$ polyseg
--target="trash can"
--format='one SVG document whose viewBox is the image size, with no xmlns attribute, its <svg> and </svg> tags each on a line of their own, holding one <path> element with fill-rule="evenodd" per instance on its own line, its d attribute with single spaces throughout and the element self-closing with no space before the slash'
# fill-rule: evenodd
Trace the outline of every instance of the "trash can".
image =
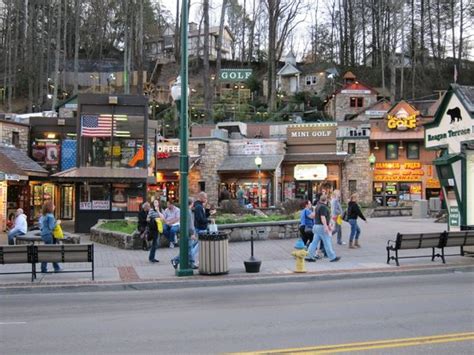
<svg viewBox="0 0 474 355">
<path fill-rule="evenodd" d="M 228 233 L 220 232 L 216 233 L 207 233 L 199 235 L 199 273 L 205 275 L 215 275 L 226 274 L 229 272 L 228 261 Z"/>
</svg>

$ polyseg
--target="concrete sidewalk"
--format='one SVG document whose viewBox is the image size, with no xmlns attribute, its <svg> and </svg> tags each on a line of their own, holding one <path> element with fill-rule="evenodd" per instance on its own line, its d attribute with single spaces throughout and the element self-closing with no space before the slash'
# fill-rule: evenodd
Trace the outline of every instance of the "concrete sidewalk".
<svg viewBox="0 0 474 355">
<path fill-rule="evenodd" d="M 308 273 L 304 275 L 293 274 L 295 261 L 291 254 L 296 239 L 259 241 L 255 242 L 255 256 L 263 262 L 260 274 L 246 274 L 243 263 L 250 255 L 250 242 L 229 243 L 229 258 L 230 274 L 221 276 L 198 276 L 183 278 L 177 278 L 169 260 L 178 253 L 180 249 L 158 249 L 157 254 L 160 263 L 152 264 L 148 262 L 148 252 L 137 250 L 123 250 L 95 243 L 95 253 L 96 281 L 91 281 L 90 273 L 38 274 L 38 279 L 31 284 L 29 275 L 0 275 L 0 289 L 29 288 L 52 286 L 57 287 L 80 286 L 115 285 L 166 284 L 195 285 L 199 283 L 226 284 L 238 280 L 256 283 L 271 279 L 276 280 L 306 279 L 310 277 L 323 277 L 328 278 L 354 275 L 373 274 L 381 275 L 405 272 L 444 272 L 456 270 L 470 270 L 474 268 L 474 258 L 459 256 L 459 248 L 446 248 L 446 254 L 458 254 L 454 256 L 447 256 L 445 266 L 439 258 L 432 262 L 430 257 L 400 260 L 401 267 L 396 267 L 393 262 L 389 265 L 386 264 L 386 241 L 395 238 L 397 232 L 433 232 L 445 230 L 446 225 L 434 223 L 431 219 L 413 219 L 409 217 L 394 217 L 390 218 L 372 218 L 367 224 L 362 221 L 360 225 L 362 230 L 360 241 L 362 247 L 358 249 L 349 249 L 347 245 L 335 245 L 335 252 L 343 258 L 338 263 L 330 263 L 326 258 L 313 263 L 306 263 Z M 0 265 L 0 272 L 29 270 L 28 265 Z M 402 251 L 399 256 L 410 255 L 430 255 L 431 249 Z M 68 270 L 90 267 L 86 264 L 64 264 L 64 268 Z M 349 224 L 343 223 L 343 240 L 347 242 L 349 231 Z M 88 242 L 88 235 L 81 235 L 81 242 Z M 195 275 L 199 275 L 196 269 Z"/>
</svg>

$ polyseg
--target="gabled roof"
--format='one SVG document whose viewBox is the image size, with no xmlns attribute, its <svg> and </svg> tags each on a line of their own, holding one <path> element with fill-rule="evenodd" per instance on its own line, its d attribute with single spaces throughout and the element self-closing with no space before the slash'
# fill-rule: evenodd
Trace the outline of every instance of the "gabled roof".
<svg viewBox="0 0 474 355">
<path fill-rule="evenodd" d="M 399 115 L 409 116 L 414 115 L 418 116 L 420 113 L 415 107 L 404 100 L 402 100 L 395 104 L 389 109 L 388 114 L 394 116 L 401 116 Z"/>
<path fill-rule="evenodd" d="M 345 85 L 334 92 L 334 96 L 342 92 L 343 91 L 370 91 L 370 95 L 371 94 L 377 95 L 378 93 L 376 90 L 369 86 L 364 84 L 359 81 L 356 81 L 352 83 L 346 83 Z"/>
<path fill-rule="evenodd" d="M 356 76 L 350 71 L 349 71 L 345 73 L 343 77 L 343 79 L 351 79 L 355 80 L 356 78 Z"/>
<path fill-rule="evenodd" d="M 48 172 L 44 169 L 37 163 L 30 158 L 22 151 L 14 147 L 0 145 L 0 171 L 9 174 L 14 174 L 30 176 L 47 176 Z"/>
<path fill-rule="evenodd" d="M 287 76 L 291 75 L 300 74 L 301 72 L 301 70 L 300 70 L 290 63 L 286 63 L 278 72 L 277 75 L 283 76 Z"/>
</svg>

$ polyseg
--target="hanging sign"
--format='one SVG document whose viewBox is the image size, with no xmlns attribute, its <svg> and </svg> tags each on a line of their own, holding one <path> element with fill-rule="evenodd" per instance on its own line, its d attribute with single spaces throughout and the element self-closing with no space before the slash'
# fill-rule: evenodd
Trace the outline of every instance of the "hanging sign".
<svg viewBox="0 0 474 355">
<path fill-rule="evenodd" d="M 459 227 L 460 225 L 460 215 L 458 206 L 451 206 L 449 209 L 449 223 L 450 227 Z"/>
<path fill-rule="evenodd" d="M 323 164 L 299 164 L 295 165 L 294 172 L 294 178 L 297 180 L 324 180 L 327 178 L 328 172 L 327 166 Z"/>
<path fill-rule="evenodd" d="M 246 81 L 252 74 L 252 69 L 221 69 L 220 74 L 220 79 L 224 81 Z"/>
</svg>

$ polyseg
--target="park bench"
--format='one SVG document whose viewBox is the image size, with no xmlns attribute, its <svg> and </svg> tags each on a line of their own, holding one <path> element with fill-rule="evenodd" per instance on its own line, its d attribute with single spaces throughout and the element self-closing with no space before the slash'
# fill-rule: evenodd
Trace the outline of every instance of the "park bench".
<svg viewBox="0 0 474 355">
<path fill-rule="evenodd" d="M 437 233 L 428 233 L 404 234 L 398 233 L 395 241 L 389 240 L 386 247 L 387 253 L 387 264 L 389 264 L 391 260 L 395 260 L 397 267 L 399 263 L 398 259 L 405 258 L 413 258 L 426 257 L 426 255 L 414 256 L 410 256 L 398 257 L 398 250 L 431 248 L 432 252 L 431 257 L 433 262 L 436 257 L 440 257 L 445 264 L 445 256 L 461 255 L 465 256 L 464 249 L 465 246 L 474 246 L 474 230 L 468 230 L 466 231 L 457 231 Z M 447 247 L 460 247 L 460 254 L 454 254 L 446 255 L 444 249 Z M 435 253 L 435 249 L 440 249 L 442 253 Z M 390 255 L 393 251 L 395 255 Z"/>
<path fill-rule="evenodd" d="M 398 252 L 399 250 L 416 249 L 432 249 L 431 257 L 433 262 L 436 257 L 442 258 L 444 264 L 445 263 L 443 246 L 445 238 L 445 232 L 439 233 L 426 233 L 406 234 L 398 233 L 395 241 L 391 240 L 387 241 L 387 264 L 389 264 L 391 260 L 395 260 L 397 266 L 399 266 L 399 259 L 406 258 L 413 258 L 426 257 L 429 255 L 399 257 Z M 442 254 L 435 253 L 436 248 L 442 249 Z M 395 255 L 390 255 L 393 251 Z"/>
<path fill-rule="evenodd" d="M 29 245 L 0 246 L 0 264 L 31 264 L 31 271 L 27 272 L 7 272 L 1 274 L 8 274 L 31 273 L 32 281 L 36 278 L 36 263 L 46 262 L 49 263 L 53 262 L 64 263 L 91 263 L 91 269 L 75 269 L 61 271 L 65 273 L 92 272 L 92 280 L 94 280 L 94 244 L 65 244 L 57 245 L 51 244 L 35 245 L 31 244 Z"/>
</svg>

